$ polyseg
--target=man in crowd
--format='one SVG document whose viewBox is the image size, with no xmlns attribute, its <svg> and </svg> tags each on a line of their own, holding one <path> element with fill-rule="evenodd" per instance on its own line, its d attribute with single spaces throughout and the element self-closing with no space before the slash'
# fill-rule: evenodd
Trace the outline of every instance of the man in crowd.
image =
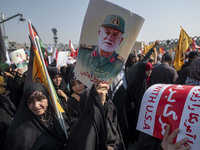
<svg viewBox="0 0 200 150">
<path fill-rule="evenodd" d="M 152 73 L 150 79 L 150 85 L 153 85 L 159 83 L 173 84 L 176 80 L 178 76 L 177 71 L 172 67 L 171 66 L 173 63 L 173 59 L 174 61 L 172 54 L 168 53 L 167 52 L 164 56 L 163 54 L 163 60 L 162 64 L 159 65 L 153 68 Z"/>
<path fill-rule="evenodd" d="M 190 66 L 191 62 L 195 59 L 198 58 L 198 52 L 196 51 L 193 51 L 189 52 L 188 58 L 188 62 L 184 63 L 181 69 L 182 70 L 187 67 Z M 181 72 L 181 71 L 180 70 L 180 72 Z"/>
</svg>

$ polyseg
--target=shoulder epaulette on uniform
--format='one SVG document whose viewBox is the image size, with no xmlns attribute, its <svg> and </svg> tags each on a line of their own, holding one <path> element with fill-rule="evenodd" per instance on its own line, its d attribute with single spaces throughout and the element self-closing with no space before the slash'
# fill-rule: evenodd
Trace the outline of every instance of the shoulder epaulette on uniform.
<svg viewBox="0 0 200 150">
<path fill-rule="evenodd" d="M 94 45 L 82 44 L 80 44 L 80 48 L 86 49 L 90 49 L 93 50 L 94 49 Z"/>
</svg>

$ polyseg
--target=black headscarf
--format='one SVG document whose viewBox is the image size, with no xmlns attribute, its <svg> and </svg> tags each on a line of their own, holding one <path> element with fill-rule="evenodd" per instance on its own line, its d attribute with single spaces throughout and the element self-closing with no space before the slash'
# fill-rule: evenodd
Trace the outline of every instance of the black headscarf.
<svg viewBox="0 0 200 150">
<path fill-rule="evenodd" d="M 70 80 L 73 75 L 75 67 L 74 64 L 69 64 L 67 67 L 63 66 L 61 68 L 61 72 L 64 79 L 67 85 L 69 84 Z"/>
<path fill-rule="evenodd" d="M 6 98 L 6 97 L 1 94 L 0 95 L 0 107 L 6 110 L 6 111 L 10 116 L 14 117 L 14 116 L 16 109 L 13 103 Z"/>
<path fill-rule="evenodd" d="M 6 141 L 5 149 L 10 150 L 33 150 L 31 149 L 37 150 L 41 149 L 46 150 L 53 150 L 64 149 L 64 145 L 66 141 L 66 139 L 63 131 L 62 130 L 54 111 L 52 106 L 50 102 L 48 91 L 46 89 L 42 84 L 38 83 L 32 83 L 25 88 L 23 98 L 18 109 L 13 121 L 8 131 Z M 47 126 L 44 123 L 39 117 L 35 115 L 30 111 L 28 107 L 27 102 L 30 96 L 34 91 L 38 91 L 43 93 L 47 98 L 49 102 L 48 111 L 48 113 L 51 112 L 51 118 L 53 118 L 54 129 Z"/>
<path fill-rule="evenodd" d="M 118 149 L 123 150 L 123 146 L 117 130 L 117 118 L 116 109 L 111 101 L 107 102 L 102 106 L 101 100 L 93 85 L 92 89 L 86 89 L 81 96 L 79 108 L 80 108 L 80 115 L 78 120 L 74 126 L 71 133 L 69 137 L 69 144 L 67 145 L 70 150 L 107 150 L 107 145 L 111 146 L 115 149 Z"/>
<path fill-rule="evenodd" d="M 78 97 L 79 95 L 79 98 L 82 93 L 80 94 L 76 93 L 73 89 L 72 87 L 75 81 L 81 82 L 74 76 L 73 76 L 70 81 L 70 92 L 71 96 L 68 101 L 67 105 L 68 111 L 68 113 L 73 123 L 73 124 L 77 121 L 79 114 L 78 115 L 79 102 Z M 74 96 L 75 95 L 77 96 Z"/>
<path fill-rule="evenodd" d="M 128 96 L 130 100 L 130 102 L 133 102 L 134 104 L 134 108 L 129 119 L 130 123 L 130 129 L 132 133 L 131 133 L 133 140 L 133 141 L 137 141 L 138 137 L 139 137 L 139 133 L 136 129 L 137 122 L 140 108 L 142 98 L 144 93 L 147 89 L 147 77 L 145 73 L 146 71 L 146 66 L 147 62 L 145 61 L 139 64 L 137 72 L 135 72 L 135 77 L 133 81 L 130 86 L 129 86 L 127 90 L 128 92 Z"/>
<path fill-rule="evenodd" d="M 75 93 L 80 96 L 79 94 L 75 92 L 72 88 L 73 84 L 75 81 L 80 81 L 75 77 L 74 73 L 73 73 L 69 83 L 70 91 L 71 96 L 74 92 Z M 85 87 L 86 89 L 86 86 Z"/>
<path fill-rule="evenodd" d="M 56 92 L 59 89 L 63 91 L 69 98 L 70 94 L 70 93 L 64 80 L 63 79 L 63 78 L 59 69 L 55 67 L 48 67 L 47 70 L 48 68 L 49 75 L 52 81 L 53 79 L 57 74 L 61 75 L 62 79 L 61 83 L 59 87 L 57 87 L 54 85 Z M 68 113 L 67 103 L 63 97 L 59 96 L 58 95 L 59 101 L 59 102 L 62 108 L 64 109 L 65 113 L 63 113 L 63 117 L 67 123 L 66 125 L 67 127 L 68 132 L 70 132 L 70 129 L 72 125 L 72 122 Z"/>
<path fill-rule="evenodd" d="M 60 70 L 58 68 L 54 67 L 48 67 L 48 69 L 49 75 L 52 81 L 53 81 L 53 79 L 58 73 L 62 78 L 62 80 L 60 85 L 58 86 L 60 87 L 55 87 L 56 90 L 60 89 L 61 90 L 66 94 L 69 96 L 69 91 L 65 82 L 63 79 L 63 77 Z"/>
<path fill-rule="evenodd" d="M 200 58 L 196 58 L 198 59 L 193 60 L 190 66 L 189 73 L 189 77 L 196 80 L 200 81 Z"/>
</svg>

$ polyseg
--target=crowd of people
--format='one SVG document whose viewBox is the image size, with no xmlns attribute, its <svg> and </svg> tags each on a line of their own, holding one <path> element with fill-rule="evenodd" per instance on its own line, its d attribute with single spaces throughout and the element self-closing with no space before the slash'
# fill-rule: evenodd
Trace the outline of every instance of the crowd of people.
<svg viewBox="0 0 200 150">
<path fill-rule="evenodd" d="M 25 86 L 25 82 L 27 77 L 27 72 L 23 73 L 23 70 L 19 69 L 14 65 L 10 65 L 8 68 L 0 70 L 0 143 L 0 149 L 5 150 L 99 150 L 161 150 L 172 150 L 181 149 L 186 150 L 191 148 L 190 146 L 182 147 L 188 140 L 187 137 L 176 143 L 172 143 L 179 131 L 178 129 L 169 134 L 170 126 L 167 126 L 163 140 L 161 140 L 136 130 L 136 127 L 140 109 L 142 98 L 146 90 L 151 86 L 158 83 L 192 85 L 200 85 L 200 59 L 197 51 L 192 51 L 188 53 L 188 58 L 180 71 L 176 71 L 173 66 L 174 56 L 170 53 L 166 51 L 164 55 L 158 54 L 154 48 L 159 44 L 158 40 L 153 47 L 145 55 L 134 52 L 130 54 L 123 68 L 116 78 L 112 85 L 109 86 L 105 84 L 99 83 L 100 79 L 95 82 L 91 88 L 88 88 L 74 76 L 74 71 L 76 63 L 56 68 L 55 64 L 47 66 L 48 72 L 59 98 L 59 102 L 64 110 L 63 117 L 67 131 L 68 136 L 64 133 L 50 99 L 48 91 L 43 84 L 36 82 Z"/>
</svg>

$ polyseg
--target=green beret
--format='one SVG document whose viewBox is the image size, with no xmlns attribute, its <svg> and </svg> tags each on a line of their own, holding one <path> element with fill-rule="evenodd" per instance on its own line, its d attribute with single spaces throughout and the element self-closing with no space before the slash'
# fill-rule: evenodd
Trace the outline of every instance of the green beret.
<svg viewBox="0 0 200 150">
<path fill-rule="evenodd" d="M 124 19 L 120 16 L 116 15 L 108 15 L 104 20 L 101 26 L 102 27 L 110 27 L 115 29 L 123 33 L 124 33 L 125 23 Z"/>
</svg>

